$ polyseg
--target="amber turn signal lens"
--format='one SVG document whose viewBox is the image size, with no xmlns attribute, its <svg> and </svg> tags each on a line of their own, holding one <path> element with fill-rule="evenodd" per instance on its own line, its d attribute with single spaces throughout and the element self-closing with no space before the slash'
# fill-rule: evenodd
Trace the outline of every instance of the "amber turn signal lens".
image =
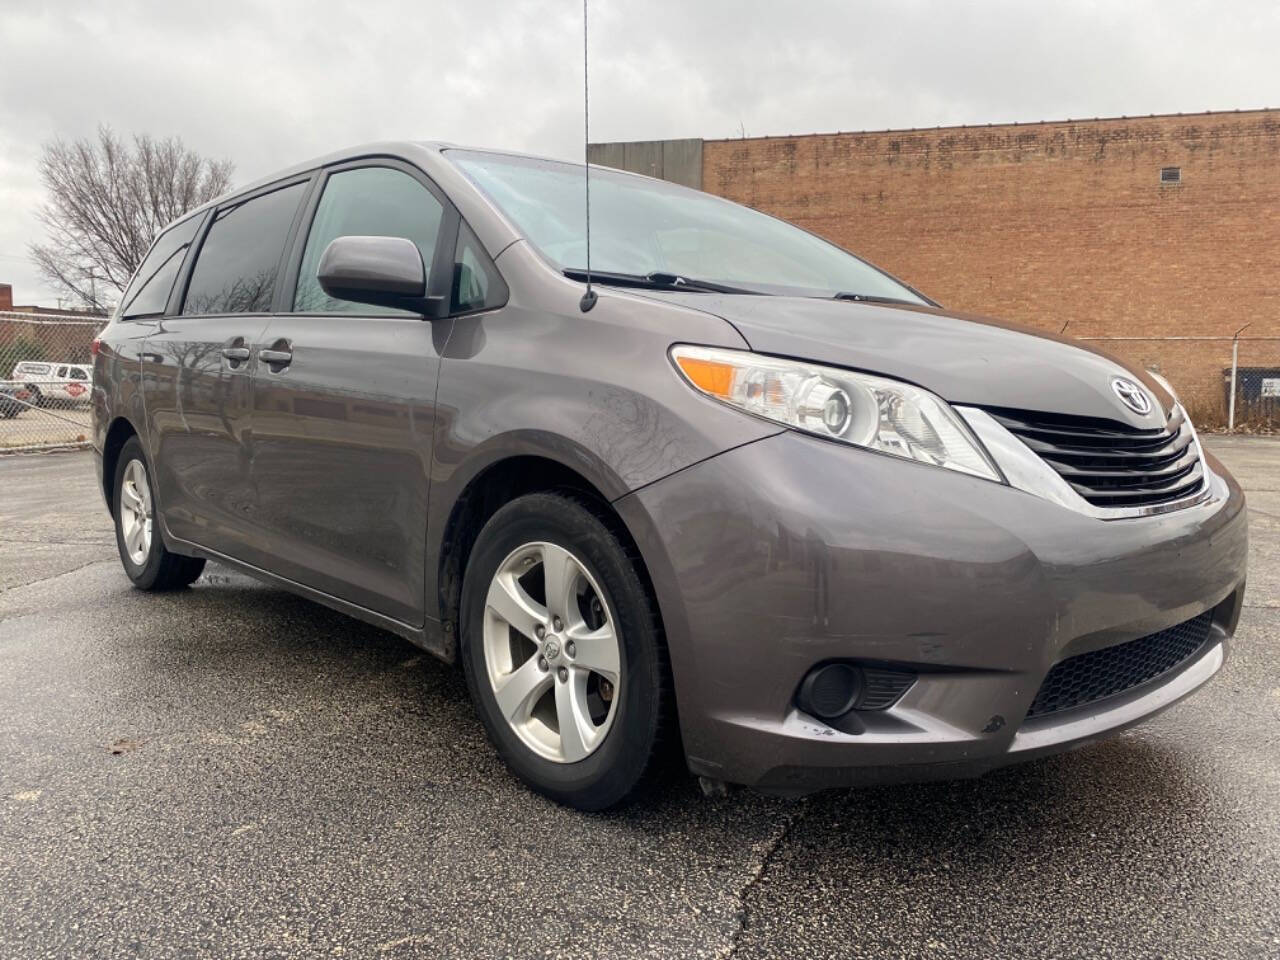
<svg viewBox="0 0 1280 960">
<path fill-rule="evenodd" d="M 698 388 L 713 395 L 723 398 L 729 397 L 733 381 L 734 367 L 728 364 L 693 357 L 676 355 L 676 361 L 687 378 Z"/>
</svg>

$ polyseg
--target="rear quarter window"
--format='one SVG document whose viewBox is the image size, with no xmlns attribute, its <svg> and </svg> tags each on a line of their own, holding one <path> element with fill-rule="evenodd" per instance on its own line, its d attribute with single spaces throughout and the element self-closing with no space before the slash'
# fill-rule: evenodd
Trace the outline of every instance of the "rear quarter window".
<svg viewBox="0 0 1280 960">
<path fill-rule="evenodd" d="M 176 278 L 202 219 L 199 215 L 176 225 L 158 237 L 137 271 L 122 299 L 121 318 L 128 318 L 159 314 L 165 311 Z"/>
</svg>

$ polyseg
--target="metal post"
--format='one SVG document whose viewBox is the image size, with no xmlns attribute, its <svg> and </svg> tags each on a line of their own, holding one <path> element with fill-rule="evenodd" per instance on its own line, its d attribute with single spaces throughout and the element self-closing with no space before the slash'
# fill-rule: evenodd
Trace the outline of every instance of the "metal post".
<svg viewBox="0 0 1280 960">
<path fill-rule="evenodd" d="M 1240 333 L 1251 324 L 1247 323 L 1236 331 L 1232 339 L 1232 362 L 1230 384 L 1228 428 L 1228 432 L 1234 433 L 1238 360 L 1238 341 Z"/>
<path fill-rule="evenodd" d="M 1232 362 L 1229 399 L 1229 414 L 1228 431 L 1234 433 L 1236 397 L 1238 356 L 1238 337 L 1233 337 L 1232 346 Z"/>
</svg>

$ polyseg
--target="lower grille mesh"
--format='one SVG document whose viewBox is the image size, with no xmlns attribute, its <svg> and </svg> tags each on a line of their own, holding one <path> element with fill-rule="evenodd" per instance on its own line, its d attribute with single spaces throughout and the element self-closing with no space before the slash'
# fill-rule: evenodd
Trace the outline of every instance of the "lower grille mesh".
<svg viewBox="0 0 1280 960">
<path fill-rule="evenodd" d="M 1156 678 L 1184 663 L 1203 645 L 1209 635 L 1213 611 L 1208 611 L 1199 616 L 1154 634 L 1124 643 L 1071 657 L 1056 664 L 1046 677 L 1028 713 L 1028 718 L 1046 715 L 1104 699 Z"/>
</svg>

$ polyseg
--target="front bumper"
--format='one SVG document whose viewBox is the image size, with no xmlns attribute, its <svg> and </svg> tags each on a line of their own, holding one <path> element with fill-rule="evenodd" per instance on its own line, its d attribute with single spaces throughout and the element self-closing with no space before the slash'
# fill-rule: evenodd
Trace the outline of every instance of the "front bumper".
<svg viewBox="0 0 1280 960">
<path fill-rule="evenodd" d="M 1213 495 L 1204 503 L 1157 517 L 1108 521 L 1091 518 L 1014 488 L 786 432 L 723 453 L 623 498 L 615 504 L 637 541 L 655 586 L 671 655 L 682 733 L 690 768 L 700 775 L 787 792 L 872 782 L 965 776 L 1084 743 L 1139 721 L 1196 689 L 1220 668 L 1238 616 L 1245 578 L 1247 534 L 1243 492 L 1211 456 Z M 1025 717 L 1047 672 L 1064 658 L 1152 634 L 1213 609 L 1209 641 L 1176 671 L 1097 703 L 1032 720 Z M 863 733 L 844 733 L 798 710 L 795 693 L 807 670 L 826 659 L 855 658 L 912 670 L 920 677 L 895 706 L 867 717 Z"/>
</svg>

